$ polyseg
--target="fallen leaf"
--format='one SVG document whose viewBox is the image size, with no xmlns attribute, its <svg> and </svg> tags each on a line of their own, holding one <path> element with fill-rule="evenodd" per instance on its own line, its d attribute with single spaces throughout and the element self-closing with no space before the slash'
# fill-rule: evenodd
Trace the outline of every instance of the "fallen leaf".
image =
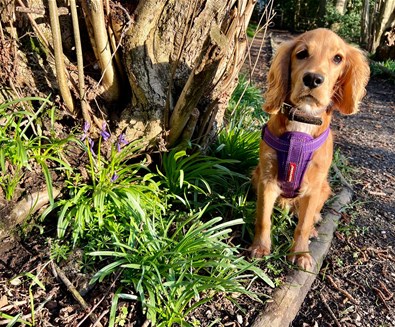
<svg viewBox="0 0 395 327">
<path fill-rule="evenodd" d="M 0 309 L 8 304 L 8 300 L 6 296 L 5 295 L 1 297 L 0 300 Z"/>
</svg>

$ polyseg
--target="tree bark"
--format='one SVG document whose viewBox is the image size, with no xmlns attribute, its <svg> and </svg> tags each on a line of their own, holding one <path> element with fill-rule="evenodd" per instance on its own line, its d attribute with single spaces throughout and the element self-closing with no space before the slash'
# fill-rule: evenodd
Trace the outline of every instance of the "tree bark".
<svg viewBox="0 0 395 327">
<path fill-rule="evenodd" d="M 381 61 L 385 61 L 389 59 L 395 59 L 395 24 L 391 28 L 391 29 L 387 31 L 382 35 L 380 43 L 376 50 L 375 56 L 375 60 Z"/>
<path fill-rule="evenodd" d="M 361 17 L 361 34 L 360 43 L 363 48 L 367 49 L 369 42 L 370 32 L 369 34 L 370 28 L 370 5 L 369 0 L 364 0 L 363 5 L 363 9 Z"/>
<path fill-rule="evenodd" d="M 385 32 L 390 30 L 395 24 L 395 0 L 378 0 L 377 7 L 378 16 L 374 18 L 372 25 L 373 29 L 372 33 L 373 37 L 370 48 L 370 52 L 375 53 L 379 45 L 383 35 Z"/>
<path fill-rule="evenodd" d="M 245 31 L 254 6 L 254 0 L 231 1 L 199 0 L 192 2 L 188 0 L 168 1 L 147 0 L 140 2 L 133 17 L 134 22 L 125 37 L 124 46 L 124 55 L 127 71 L 133 94 L 131 103 L 122 113 L 118 132 L 123 131 L 130 140 L 144 137 L 147 142 L 174 145 L 178 143 L 185 129 L 190 130 L 189 122 L 196 125 L 193 140 L 201 143 L 214 126 L 212 118 L 221 126 L 224 108 L 223 103 L 227 102 L 235 86 L 235 81 L 242 64 L 246 47 Z M 196 139 L 200 134 L 200 140 Z"/>
<path fill-rule="evenodd" d="M 344 15 L 347 3 L 347 0 L 337 0 L 335 6 L 336 11 L 341 15 Z"/>
<path fill-rule="evenodd" d="M 235 86 L 238 74 L 244 60 L 247 43 L 246 31 L 256 0 L 195 0 L 140 0 L 119 3 L 97 0 L 79 0 L 81 20 L 85 20 L 85 27 L 88 32 L 80 33 L 81 37 L 90 34 L 82 44 L 83 60 L 79 60 L 79 80 L 76 73 L 74 42 L 66 46 L 62 38 L 64 56 L 61 52 L 57 57 L 57 84 L 71 87 L 71 93 L 62 92 L 63 101 L 67 100 L 69 109 L 71 103 L 78 104 L 77 97 L 90 102 L 92 108 L 83 111 L 85 121 L 93 121 L 101 129 L 103 119 L 113 121 L 109 126 L 116 127 L 114 136 L 124 133 L 128 141 L 140 139 L 148 145 L 158 145 L 162 149 L 174 146 L 190 137 L 193 142 L 204 146 L 222 123 L 225 109 Z M 29 15 L 30 21 L 48 53 L 52 53 L 54 38 L 47 26 L 46 3 L 42 0 L 33 0 L 28 8 L 19 0 L 19 5 L 23 7 L 24 15 Z M 63 38 L 65 27 L 72 31 L 70 17 L 62 15 L 62 21 L 57 30 Z M 37 12 L 43 15 L 38 25 L 34 19 Z M 85 94 L 82 89 L 84 80 L 86 85 Z M 67 76 L 59 74 L 66 69 Z M 82 69 L 82 61 L 86 69 Z"/>
</svg>

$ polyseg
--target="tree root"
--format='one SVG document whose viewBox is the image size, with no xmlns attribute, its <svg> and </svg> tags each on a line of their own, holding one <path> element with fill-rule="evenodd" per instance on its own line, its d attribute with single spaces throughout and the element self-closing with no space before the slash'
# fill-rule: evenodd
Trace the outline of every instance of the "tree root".
<svg viewBox="0 0 395 327">
<path fill-rule="evenodd" d="M 48 190 L 42 191 L 27 195 L 20 200 L 15 206 L 8 217 L 0 219 L 0 240 L 5 239 L 3 238 L 8 237 L 15 228 L 18 225 L 25 221 L 28 217 L 32 215 L 40 209 L 45 205 L 49 203 L 49 199 Z M 56 198 L 60 193 L 59 189 L 53 188 L 53 198 Z"/>
</svg>

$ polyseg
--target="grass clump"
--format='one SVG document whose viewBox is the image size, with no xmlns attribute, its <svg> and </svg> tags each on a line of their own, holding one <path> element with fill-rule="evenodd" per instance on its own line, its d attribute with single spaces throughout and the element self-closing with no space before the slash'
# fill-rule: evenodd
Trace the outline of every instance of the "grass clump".
<svg viewBox="0 0 395 327">
<path fill-rule="evenodd" d="M 375 76 L 382 77 L 392 80 L 394 83 L 395 81 L 395 60 L 388 59 L 387 61 L 383 62 L 370 61 L 371 76 Z"/>
<path fill-rule="evenodd" d="M 262 107 L 264 101 L 260 90 L 249 82 L 246 77 L 241 76 L 238 84 L 231 98 L 225 117 L 228 123 L 218 134 L 217 140 L 211 149 L 213 155 L 223 159 L 232 159 L 237 161 L 229 167 L 248 176 L 253 168 L 258 164 L 259 150 L 259 146 L 261 135 L 261 129 L 268 118 L 267 114 L 263 112 Z"/>
<path fill-rule="evenodd" d="M 45 179 L 51 204 L 53 203 L 52 180 L 49 164 L 54 162 L 57 170 L 70 171 L 71 167 L 65 157 L 64 152 L 65 145 L 75 140 L 71 136 L 64 139 L 56 138 L 54 135 L 50 136 L 44 134 L 43 127 L 44 122 L 49 121 L 50 125 L 49 130 L 51 134 L 54 129 L 54 105 L 47 99 L 33 97 L 7 101 L 0 105 L 0 116 L 2 120 L 0 127 L 0 185 L 5 195 L 6 200 L 10 201 L 14 199 L 15 192 L 20 182 L 26 173 L 35 170 L 40 169 Z M 32 103 L 39 105 L 37 111 Z M 22 110 L 18 109 L 22 106 Z"/>
<path fill-rule="evenodd" d="M 247 294 L 256 298 L 254 294 L 246 289 L 242 283 L 244 279 L 251 278 L 251 273 L 256 273 L 272 286 L 272 283 L 261 270 L 237 255 L 239 251 L 225 242 L 231 231 L 230 227 L 241 224 L 242 220 L 235 220 L 219 224 L 222 218 L 213 218 L 206 222 L 201 221 L 205 208 L 198 212 L 183 216 L 171 216 L 165 225 L 157 223 L 153 220 L 141 217 L 145 222 L 140 229 L 136 230 L 136 235 L 130 239 L 131 243 L 115 245 L 117 249 L 113 251 L 97 251 L 90 254 L 94 256 L 117 258 L 99 271 L 94 277 L 92 281 L 101 280 L 106 276 L 119 268 L 123 269 L 123 284 L 132 285 L 142 301 L 147 317 L 153 325 L 164 326 L 172 326 L 176 324 L 190 326 L 185 320 L 186 315 L 202 304 L 208 301 L 218 292 Z"/>
</svg>

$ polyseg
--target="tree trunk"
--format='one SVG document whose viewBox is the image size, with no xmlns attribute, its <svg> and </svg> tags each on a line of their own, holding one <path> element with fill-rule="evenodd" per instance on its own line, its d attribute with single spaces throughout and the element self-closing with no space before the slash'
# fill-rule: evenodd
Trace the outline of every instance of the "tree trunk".
<svg viewBox="0 0 395 327">
<path fill-rule="evenodd" d="M 391 30 L 395 23 L 395 0 L 378 0 L 377 7 L 377 17 L 374 17 L 372 26 L 373 30 L 372 33 L 373 37 L 370 46 L 370 52 L 375 53 L 382 39 L 384 33 Z"/>
<path fill-rule="evenodd" d="M 381 61 L 385 61 L 389 59 L 395 60 L 395 26 L 392 26 L 392 28 L 384 33 L 383 34 L 379 45 L 376 50 L 375 56 L 375 60 Z"/>
<path fill-rule="evenodd" d="M 140 2 L 135 11 L 134 22 L 124 38 L 124 56 L 130 84 L 132 88 L 133 100 L 122 113 L 118 129 L 125 132 L 128 139 L 144 138 L 148 141 L 160 140 L 160 144 L 174 145 L 181 141 L 184 130 L 189 130 L 184 136 L 191 137 L 193 142 L 204 143 L 213 127 L 213 121 L 221 125 L 225 107 L 235 85 L 235 80 L 243 62 L 246 45 L 245 31 L 252 13 L 254 0 L 234 1 L 199 0 L 195 1 L 184 0 L 171 1 L 146 0 Z"/>
<path fill-rule="evenodd" d="M 370 28 L 370 5 L 369 0 L 364 0 L 363 5 L 363 9 L 361 17 L 361 34 L 360 43 L 363 48 L 367 49 L 369 42 L 370 32 L 369 34 Z"/>
<path fill-rule="evenodd" d="M 335 6 L 336 11 L 341 15 L 344 15 L 347 3 L 347 0 L 337 0 Z"/>
<path fill-rule="evenodd" d="M 78 6 L 72 1 L 74 17 L 78 9 L 80 24 L 74 20 L 74 26 L 82 26 L 85 30 L 76 31 L 81 37 L 83 60 L 79 55 L 79 62 L 75 63 L 75 40 L 79 40 L 78 34 L 70 44 L 65 45 L 64 30 L 73 30 L 66 0 L 51 0 L 51 12 L 55 22 L 57 9 L 63 13 L 61 24 L 51 24 L 52 31 L 48 29 L 47 2 L 40 0 L 32 0 L 30 9 L 26 7 L 21 0 L 17 0 L 13 9 L 23 18 L 28 18 L 46 53 L 51 56 L 53 44 L 58 44 L 56 60 L 44 74 L 55 75 L 62 90 L 67 84 L 72 93 L 62 92 L 75 106 L 75 114 L 96 125 L 99 130 L 104 119 L 116 128 L 114 136 L 124 133 L 128 141 L 140 139 L 147 145 L 155 145 L 162 149 L 174 146 L 182 142 L 193 142 L 204 146 L 222 123 L 225 109 L 235 86 L 239 71 L 244 60 L 247 43 L 246 30 L 256 0 L 228 0 L 224 1 L 210 0 L 139 0 L 119 3 L 97 0 L 77 0 Z M 84 81 L 87 85 L 85 91 L 77 85 Z M 81 103 L 87 108 L 81 114 Z M 41 15 L 41 19 L 36 21 L 37 13 Z M 0 0 L 0 4 L 7 2 L 11 0 Z"/>
<path fill-rule="evenodd" d="M 344 15 L 346 9 L 347 1 L 348 0 L 336 0 L 335 7 L 336 11 L 342 16 Z M 331 29 L 336 32 L 338 32 L 341 26 L 341 24 L 340 22 L 336 22 L 331 25 Z"/>
</svg>

